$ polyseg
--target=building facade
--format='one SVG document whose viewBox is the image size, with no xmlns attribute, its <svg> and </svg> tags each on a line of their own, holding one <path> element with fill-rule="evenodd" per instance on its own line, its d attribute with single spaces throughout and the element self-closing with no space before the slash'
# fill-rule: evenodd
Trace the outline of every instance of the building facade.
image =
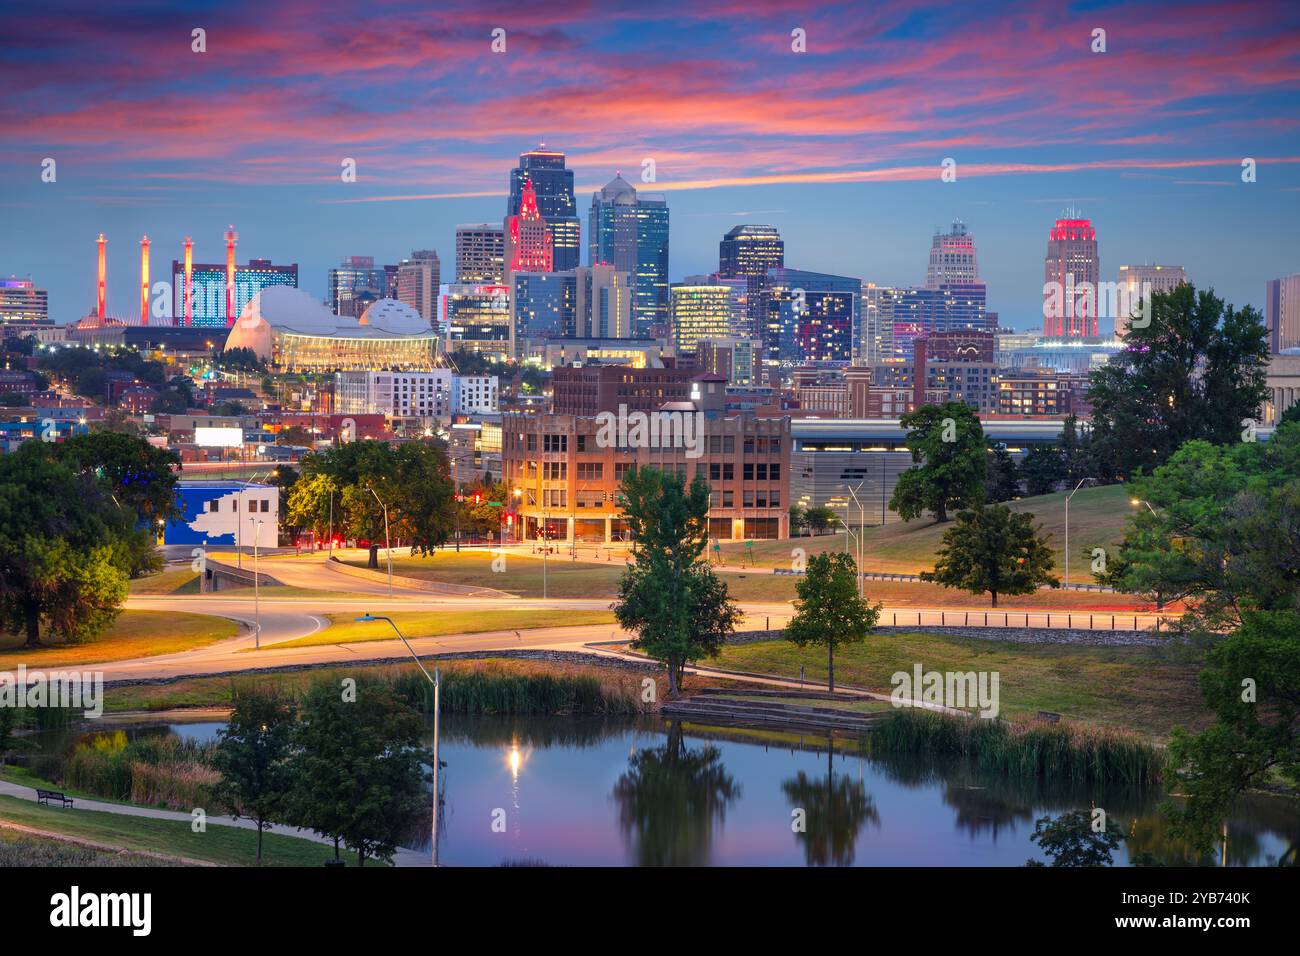
<svg viewBox="0 0 1300 956">
<path fill-rule="evenodd" d="M 486 223 L 458 225 L 456 231 L 456 255 L 455 282 L 461 284 L 499 284 L 503 282 L 505 272 L 504 231 L 503 226 Z"/>
<path fill-rule="evenodd" d="M 1049 234 L 1044 272 L 1044 336 L 1061 339 L 1097 338 L 1099 334 L 1096 291 L 1100 279 L 1097 234 L 1089 219 L 1079 217 L 1077 213 L 1069 212 L 1066 218 L 1057 219 Z"/>
<path fill-rule="evenodd" d="M 589 213 L 588 242 L 590 264 L 608 263 L 631 276 L 633 287 L 633 330 L 637 337 L 648 336 L 651 328 L 668 320 L 670 305 L 668 270 L 669 258 L 669 213 L 666 199 L 660 194 L 639 193 L 617 174 L 614 179 L 594 195 Z"/>
<path fill-rule="evenodd" d="M 954 220 L 949 233 L 936 232 L 932 241 L 927 269 L 926 288 L 936 289 L 943 285 L 966 284 L 979 280 L 975 243 L 966 226 L 959 220 Z"/>
<path fill-rule="evenodd" d="M 1300 348 L 1300 273 L 1285 277 L 1266 282 L 1265 323 L 1268 332 L 1270 351 L 1275 354 L 1287 349 Z"/>
<path fill-rule="evenodd" d="M 374 302 L 387 297 L 389 281 L 386 269 L 382 266 L 376 267 L 372 256 L 351 256 L 343 259 L 338 267 L 330 269 L 328 275 L 328 307 L 333 314 L 341 316 L 358 317 Z"/>
<path fill-rule="evenodd" d="M 227 317 L 227 272 L 225 264 L 210 264 L 195 263 L 190 267 L 192 326 L 223 328 L 231 324 Z M 280 286 L 298 288 L 298 264 L 276 265 L 267 259 L 250 259 L 246 266 L 235 266 L 234 300 L 235 316 L 239 315 L 247 303 L 263 289 Z M 183 261 L 172 260 L 173 316 L 185 316 L 185 266 Z M 176 324 L 184 323 L 182 317 Z"/>
<path fill-rule="evenodd" d="M 565 167 L 565 153 L 548 149 L 543 145 L 519 156 L 519 165 L 510 172 L 510 193 L 505 214 L 507 218 L 519 214 L 522 206 L 525 181 L 532 183 L 540 216 L 546 222 L 553 239 L 553 270 L 566 271 L 579 267 L 581 250 L 580 223 L 576 209 L 573 172 Z"/>
<path fill-rule="evenodd" d="M 31 280 L 0 279 L 0 328 L 36 328 L 50 325 L 47 290 L 36 287 Z"/>
<path fill-rule="evenodd" d="M 441 265 L 435 250 L 417 250 L 412 252 L 411 257 L 398 264 L 397 300 L 411 307 L 433 328 L 438 318 L 438 300 L 441 282 Z"/>
<path fill-rule="evenodd" d="M 765 333 L 767 321 L 766 304 L 762 294 L 768 287 L 770 270 L 785 267 L 784 243 L 775 227 L 763 224 L 744 224 L 733 228 L 720 240 L 718 276 L 724 279 L 744 279 L 746 283 L 746 307 L 750 333 L 759 336 L 768 346 Z"/>
</svg>

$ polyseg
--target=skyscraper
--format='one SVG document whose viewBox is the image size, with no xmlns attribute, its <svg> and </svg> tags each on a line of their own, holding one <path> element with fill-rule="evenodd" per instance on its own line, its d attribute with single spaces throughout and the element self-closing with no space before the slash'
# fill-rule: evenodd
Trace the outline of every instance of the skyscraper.
<svg viewBox="0 0 1300 956">
<path fill-rule="evenodd" d="M 435 250 L 417 250 L 412 252 L 411 257 L 401 262 L 398 267 L 398 280 L 397 299 L 415 309 L 425 321 L 433 325 L 437 318 L 437 314 L 441 269 L 439 258 Z"/>
<path fill-rule="evenodd" d="M 1169 292 L 1188 280 L 1183 266 L 1146 264 L 1140 265 L 1121 265 L 1118 269 L 1118 284 L 1128 297 L 1128 301 L 1137 303 L 1146 292 Z M 1117 311 L 1115 318 L 1115 336 L 1122 337 L 1127 330 L 1129 317 Z M 1099 303 L 1101 299 L 1100 293 L 1098 297 Z"/>
<path fill-rule="evenodd" d="M 731 323 L 732 312 L 731 308 L 732 290 L 726 285 L 701 284 L 698 280 L 675 284 L 670 289 L 670 325 L 673 341 L 679 355 L 693 354 L 700 339 L 726 338 L 735 335 Z"/>
<path fill-rule="evenodd" d="M 540 214 L 534 185 L 530 178 L 525 177 L 522 188 L 518 213 L 507 216 L 504 224 L 506 275 L 508 286 L 513 272 L 554 272 L 553 237 L 544 218 Z"/>
<path fill-rule="evenodd" d="M 464 284 L 487 283 L 499 283 L 503 281 L 505 272 L 504 257 L 504 228 L 500 225 L 485 223 L 458 225 L 456 232 L 456 261 L 455 282 Z"/>
<path fill-rule="evenodd" d="M 543 143 L 537 149 L 521 154 L 518 167 L 510 171 L 510 194 L 507 206 L 506 217 L 518 215 L 522 204 L 525 178 L 531 182 L 535 191 L 538 210 L 550 229 L 553 239 L 554 260 L 552 268 L 556 271 L 567 271 L 580 265 L 580 221 L 576 212 L 573 172 L 565 168 L 565 153 L 546 149 Z"/>
<path fill-rule="evenodd" d="M 597 264 L 590 267 L 576 268 L 575 333 L 576 338 L 632 338 L 630 276 L 608 264 Z"/>
<path fill-rule="evenodd" d="M 353 256 L 342 259 L 340 266 L 329 270 L 328 279 L 328 305 L 335 315 L 358 317 L 376 300 L 388 297 L 388 277 L 384 267 L 375 267 L 373 256 Z M 195 324 L 203 324 L 198 321 L 198 309 L 196 303 Z"/>
<path fill-rule="evenodd" d="M 589 216 L 588 240 L 590 264 L 611 263 L 617 271 L 630 273 L 633 278 L 633 318 L 634 336 L 647 336 L 651 325 L 665 323 L 669 313 L 668 263 L 669 259 L 669 211 L 663 195 L 638 192 L 617 174 L 614 179 L 593 196 Z"/>
<path fill-rule="evenodd" d="M 1063 218 L 1057 219 L 1049 234 L 1045 264 L 1044 335 L 1048 337 L 1073 339 L 1098 337 L 1097 292 L 1100 272 L 1096 232 L 1089 219 L 1083 218 L 1074 210 L 1068 210 Z"/>
<path fill-rule="evenodd" d="M 849 365 L 854 357 L 860 323 L 861 279 L 785 268 L 772 268 L 768 274 L 768 287 L 761 295 L 767 306 L 767 319 L 763 331 L 765 357 L 768 363 L 831 363 Z"/>
<path fill-rule="evenodd" d="M 769 225 L 746 224 L 733 227 L 720 242 L 718 275 L 722 278 L 745 278 L 747 283 L 747 317 L 755 334 L 762 338 L 770 356 L 778 343 L 768 343 L 765 330 L 767 325 L 766 306 L 761 293 L 768 287 L 769 270 L 784 267 L 784 243 L 775 227 Z"/>
<path fill-rule="evenodd" d="M 936 231 L 931 245 L 925 288 L 935 289 L 941 285 L 973 282 L 979 278 L 974 239 L 960 220 L 954 220 L 950 231 L 946 234 Z"/>
<path fill-rule="evenodd" d="M 48 312 L 48 290 L 37 288 L 31 280 L 22 280 L 12 277 L 8 279 L 0 279 L 0 327 L 42 327 L 50 324 Z"/>
<path fill-rule="evenodd" d="M 1285 349 L 1300 348 L 1300 273 L 1289 276 L 1266 281 L 1265 325 L 1268 331 L 1270 351 L 1276 355 Z"/>
</svg>

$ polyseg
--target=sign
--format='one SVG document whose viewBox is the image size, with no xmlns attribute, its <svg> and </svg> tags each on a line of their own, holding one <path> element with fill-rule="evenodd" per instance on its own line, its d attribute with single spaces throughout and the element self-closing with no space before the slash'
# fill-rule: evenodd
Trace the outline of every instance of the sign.
<svg viewBox="0 0 1300 956">
<path fill-rule="evenodd" d="M 243 429 L 238 427 L 195 426 L 195 445 L 207 447 L 218 447 L 237 448 L 243 446 Z"/>
</svg>

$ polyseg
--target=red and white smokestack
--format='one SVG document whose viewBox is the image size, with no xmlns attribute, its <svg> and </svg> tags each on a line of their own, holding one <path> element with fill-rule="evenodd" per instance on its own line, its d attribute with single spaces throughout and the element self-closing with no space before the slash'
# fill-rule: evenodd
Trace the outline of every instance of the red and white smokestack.
<svg viewBox="0 0 1300 956">
<path fill-rule="evenodd" d="M 184 242 L 184 288 L 183 319 L 184 325 L 188 327 L 192 325 L 192 274 L 193 270 L 192 255 L 192 237 L 186 236 Z"/>
<path fill-rule="evenodd" d="M 149 271 L 149 256 L 150 240 L 146 234 L 140 241 L 141 255 L 140 326 L 147 326 L 149 317 L 149 294 L 150 290 Z"/>
<path fill-rule="evenodd" d="M 106 305 L 106 264 L 105 255 L 106 239 L 101 232 L 97 239 L 98 251 L 97 309 L 97 315 L 101 325 L 105 319 Z"/>
<path fill-rule="evenodd" d="M 235 247 L 237 240 L 237 234 L 231 224 L 225 234 L 226 246 L 226 325 L 232 327 L 237 317 L 235 310 Z"/>
</svg>

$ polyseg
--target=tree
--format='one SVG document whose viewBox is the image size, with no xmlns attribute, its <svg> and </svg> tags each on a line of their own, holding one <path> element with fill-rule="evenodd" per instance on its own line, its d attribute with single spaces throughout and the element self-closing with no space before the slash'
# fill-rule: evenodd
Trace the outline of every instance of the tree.
<svg viewBox="0 0 1300 956">
<path fill-rule="evenodd" d="M 1268 358 L 1267 334 L 1261 315 L 1251 307 L 1236 310 L 1209 291 L 1198 292 L 1185 283 L 1172 291 L 1151 294 L 1151 322 L 1142 328 L 1131 324 L 1124 340 L 1125 348 L 1092 374 L 1087 398 L 1092 407 L 1092 442 L 1103 473 L 1131 479 L 1140 468 L 1147 471 L 1167 461 L 1184 442 L 1199 439 L 1222 445 L 1239 439 L 1246 422 L 1254 419 L 1267 394 L 1265 381 Z"/>
<path fill-rule="evenodd" d="M 330 528 L 332 502 L 338 502 L 338 488 L 333 478 L 325 473 L 304 474 L 287 489 L 287 513 L 284 520 L 289 527 L 309 528 L 318 539 L 326 538 Z M 342 514 L 341 509 L 337 515 L 341 520 Z"/>
<path fill-rule="evenodd" d="M 799 536 L 804 528 L 807 526 L 807 516 L 806 509 L 801 505 L 797 503 L 792 503 L 788 509 L 789 521 L 789 536 L 794 537 Z"/>
<path fill-rule="evenodd" d="M 116 619 L 127 592 L 127 572 L 145 546 L 140 541 L 146 535 L 136 524 L 134 512 L 115 503 L 105 481 L 52 456 L 43 442 L 28 442 L 16 452 L 0 456 L 0 624 L 12 631 L 26 634 L 26 647 L 39 646 L 42 634 L 72 643 L 92 638 Z"/>
<path fill-rule="evenodd" d="M 1020 472 L 1025 481 L 1027 495 L 1034 496 L 1048 494 L 1056 490 L 1064 476 L 1064 470 L 1059 449 L 1050 445 L 1039 445 L 1031 447 L 1020 466 Z"/>
<path fill-rule="evenodd" d="M 257 864 L 262 862 L 263 832 L 270 828 L 273 820 L 285 811 L 293 782 L 289 762 L 293 737 L 294 708 L 291 702 L 275 693 L 266 691 L 245 692 L 237 695 L 228 726 L 218 733 L 218 744 L 213 755 L 213 766 L 223 776 L 216 788 L 218 799 L 237 817 L 248 817 L 257 827 Z"/>
<path fill-rule="evenodd" d="M 728 596 L 726 585 L 702 558 L 708 541 L 709 486 L 698 474 L 687 490 L 679 476 L 652 468 L 631 469 L 622 484 L 623 514 L 636 544 L 634 563 L 625 570 L 619 583 L 619 598 L 613 608 L 619 624 L 638 635 L 631 645 L 664 663 L 668 672 L 670 698 L 677 696 L 686 663 L 707 656 L 715 656 L 740 619 L 740 611 Z"/>
<path fill-rule="evenodd" d="M 923 572 L 920 579 L 975 593 L 991 593 L 991 607 L 997 607 L 998 595 L 1032 594 L 1042 584 L 1059 587 L 1059 580 L 1050 574 L 1055 562 L 1045 536 L 1033 524 L 1033 514 L 1012 512 L 1006 505 L 979 506 L 960 512 L 953 527 L 946 530 L 933 572 Z"/>
<path fill-rule="evenodd" d="M 882 606 L 878 604 L 873 606 L 858 595 L 857 568 L 853 558 L 844 552 L 826 552 L 809 557 L 805 575 L 796 582 L 797 599 L 794 603 L 795 613 L 784 633 L 786 638 L 802 648 L 810 644 L 827 648 L 828 690 L 834 692 L 834 651 L 837 645 L 861 643 L 875 626 Z"/>
<path fill-rule="evenodd" d="M 991 445 L 986 458 L 986 475 L 985 479 L 986 503 L 1004 502 L 1019 496 L 1020 473 L 1016 463 L 1003 444 Z"/>
<path fill-rule="evenodd" d="M 837 520 L 836 514 L 830 507 L 823 505 L 808 507 L 805 513 L 805 523 L 813 535 L 821 535 L 833 527 Z"/>
<path fill-rule="evenodd" d="M 304 697 L 296 739 L 297 749 L 292 765 L 295 787 L 289 804 L 293 821 L 336 839 L 336 850 L 340 841 L 357 852 L 360 867 L 368 857 L 390 861 L 412 816 L 425 808 L 423 761 L 430 757 L 419 744 L 424 725 L 417 710 L 397 698 L 387 686 L 373 677 L 361 677 L 351 690 L 330 679 L 314 682 Z"/>
<path fill-rule="evenodd" d="M 941 406 L 933 405 L 924 406 L 902 416 L 900 425 L 910 430 L 906 440 L 914 465 L 899 476 L 889 506 L 906 521 L 914 520 L 927 511 L 933 513 L 937 522 L 947 522 L 950 511 L 983 501 L 985 470 L 985 445 L 982 427 L 974 411 L 963 402 L 948 402 Z"/>
<path fill-rule="evenodd" d="M 1211 646 L 1200 679 L 1202 698 L 1216 717 L 1214 724 L 1196 735 L 1177 727 L 1169 748 L 1172 765 L 1178 768 L 1178 789 L 1185 798 L 1181 807 L 1165 806 L 1175 835 L 1189 840 L 1199 851 L 1208 849 L 1237 798 L 1248 789 L 1278 778 L 1288 786 L 1293 797 L 1300 787 L 1300 614 L 1292 611 L 1248 612 L 1240 629 Z"/>
<path fill-rule="evenodd" d="M 1112 853 L 1126 838 L 1122 829 L 1107 819 L 1102 830 L 1095 830 L 1092 816 L 1088 811 L 1075 810 L 1055 818 L 1043 817 L 1037 820 L 1035 830 L 1031 838 L 1052 861 L 1052 867 L 1085 867 L 1106 866 L 1112 863 Z M 1041 866 L 1037 861 L 1030 860 L 1028 865 Z"/>
</svg>

